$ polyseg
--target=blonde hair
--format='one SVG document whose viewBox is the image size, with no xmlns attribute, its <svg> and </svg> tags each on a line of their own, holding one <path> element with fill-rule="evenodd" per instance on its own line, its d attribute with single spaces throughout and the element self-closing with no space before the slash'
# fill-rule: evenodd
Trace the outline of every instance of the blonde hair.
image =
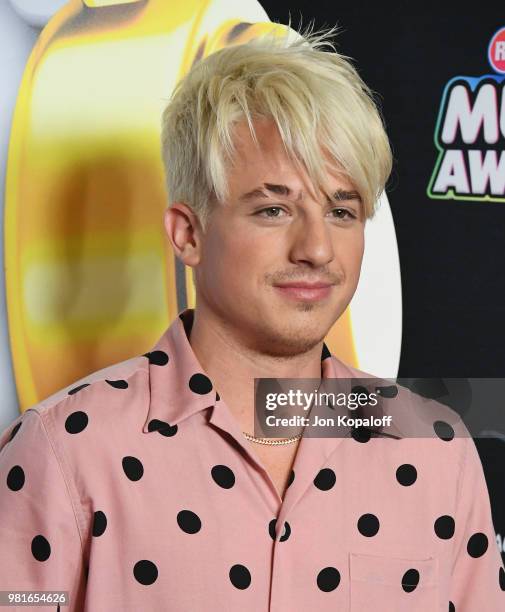
<svg viewBox="0 0 505 612">
<path fill-rule="evenodd" d="M 224 202 L 229 194 L 226 176 L 227 161 L 234 159 L 233 126 L 238 120 L 247 120 L 252 138 L 257 142 L 252 119 L 256 117 L 266 117 L 275 121 L 287 153 L 291 159 L 305 169 L 313 185 L 328 195 L 323 152 L 340 165 L 340 169 L 352 181 L 363 202 L 366 219 L 374 216 L 376 203 L 384 188 L 392 167 L 391 150 L 381 117 L 371 91 L 362 80 L 348 58 L 336 52 L 329 39 L 335 32 L 335 28 L 313 32 L 309 29 L 305 33 L 294 32 L 288 25 L 285 34 L 270 33 L 243 43 L 221 49 L 198 61 L 177 84 L 162 116 L 162 155 L 165 168 L 169 202 L 184 202 L 195 212 L 204 230 L 215 201 Z M 333 51 L 324 50 L 328 45 Z"/>
</svg>

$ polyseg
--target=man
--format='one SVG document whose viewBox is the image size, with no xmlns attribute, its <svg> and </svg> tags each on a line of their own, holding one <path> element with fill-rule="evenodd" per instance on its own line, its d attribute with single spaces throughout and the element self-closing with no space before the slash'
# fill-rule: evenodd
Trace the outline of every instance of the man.
<svg viewBox="0 0 505 612">
<path fill-rule="evenodd" d="M 1 437 L 0 577 L 2 590 L 68 590 L 71 610 L 284 611 L 328 610 L 497 611 L 505 609 L 505 575 L 495 543 L 488 496 L 478 456 L 471 438 L 404 439 L 363 436 L 271 440 L 254 437 L 254 378 L 336 379 L 361 375 L 330 354 L 323 338 L 348 305 L 357 286 L 364 247 L 364 226 L 391 170 L 391 153 L 381 120 L 368 89 L 345 58 L 324 48 L 325 36 L 307 33 L 304 39 L 268 38 L 223 50 L 196 64 L 176 89 L 163 117 L 163 149 L 170 200 L 165 216 L 166 233 L 180 262 L 193 268 L 197 307 L 183 310 L 149 352 L 90 375 L 26 411 Z"/>
</svg>

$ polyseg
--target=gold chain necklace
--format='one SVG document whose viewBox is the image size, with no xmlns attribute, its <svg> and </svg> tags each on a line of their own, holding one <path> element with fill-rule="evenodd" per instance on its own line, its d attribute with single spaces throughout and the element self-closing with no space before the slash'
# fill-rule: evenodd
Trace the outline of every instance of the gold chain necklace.
<svg viewBox="0 0 505 612">
<path fill-rule="evenodd" d="M 260 444 L 269 445 L 283 445 L 292 443 L 300 439 L 303 434 L 298 434 L 294 436 L 287 438 L 277 439 L 265 438 L 261 438 L 253 436 L 243 431 L 244 436 L 250 441 Z"/>
</svg>

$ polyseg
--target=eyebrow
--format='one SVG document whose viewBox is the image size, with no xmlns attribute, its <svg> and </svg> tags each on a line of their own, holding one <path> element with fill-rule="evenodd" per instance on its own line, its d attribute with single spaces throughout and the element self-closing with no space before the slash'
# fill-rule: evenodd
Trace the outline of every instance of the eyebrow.
<svg viewBox="0 0 505 612">
<path fill-rule="evenodd" d="M 293 198 L 293 191 L 287 185 L 278 184 L 264 183 L 262 187 L 257 187 L 239 197 L 239 201 L 246 202 L 258 198 L 266 198 L 270 197 L 264 192 L 267 191 L 276 195 L 280 195 L 287 198 L 291 198 L 296 201 L 303 199 L 303 191 L 298 192 L 297 196 Z M 337 189 L 333 195 L 333 200 L 340 201 L 344 201 L 356 199 L 361 201 L 359 193 L 354 190 Z M 330 198 L 327 197 L 327 201 L 331 202 Z"/>
</svg>

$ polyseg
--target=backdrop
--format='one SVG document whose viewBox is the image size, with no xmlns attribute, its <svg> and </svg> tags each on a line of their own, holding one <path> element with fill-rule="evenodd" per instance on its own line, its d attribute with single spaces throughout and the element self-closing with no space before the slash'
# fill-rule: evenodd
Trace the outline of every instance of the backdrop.
<svg viewBox="0 0 505 612">
<path fill-rule="evenodd" d="M 500 268 L 505 222 L 505 95 L 505 20 L 498 4 L 490 2 L 478 16 L 438 6 L 436 15 L 421 5 L 407 9 L 387 1 L 337 4 L 272 0 L 190 0 L 181 4 L 164 0 L 13 0 L 0 4 L 0 179 L 4 184 L 3 210 L 4 306 L 0 313 L 0 375 L 5 398 L 0 410 L 0 430 L 25 408 L 93 371 L 148 350 L 181 308 L 195 305 L 190 273 L 176 261 L 164 237 L 162 217 L 166 202 L 159 151 L 159 115 L 174 85 L 199 57 L 259 35 L 292 18 L 293 28 L 313 20 L 316 26 L 339 24 L 342 30 L 336 41 L 340 51 L 354 58 L 361 76 L 378 93 L 395 157 L 394 172 L 376 218 L 367 224 L 365 256 L 359 286 L 350 306 L 328 334 L 328 346 L 344 361 L 382 377 L 502 377 L 504 352 L 501 297 L 505 280 Z M 505 558 L 505 437 L 497 429 L 483 431 L 476 441 L 488 479 L 498 544 Z"/>
</svg>

